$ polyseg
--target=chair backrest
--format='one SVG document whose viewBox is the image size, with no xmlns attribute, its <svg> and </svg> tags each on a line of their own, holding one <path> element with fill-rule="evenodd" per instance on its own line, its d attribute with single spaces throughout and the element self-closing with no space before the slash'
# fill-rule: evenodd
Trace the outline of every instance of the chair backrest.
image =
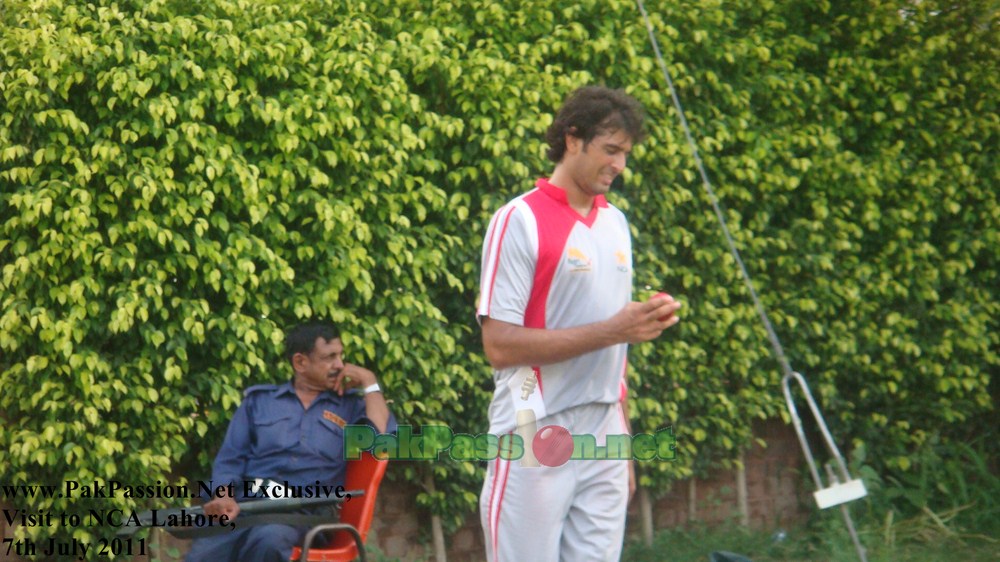
<svg viewBox="0 0 1000 562">
<path fill-rule="evenodd" d="M 366 541 L 373 517 L 377 494 L 388 464 L 388 460 L 380 460 L 368 451 L 361 453 L 361 459 L 347 462 L 345 481 L 345 489 L 350 490 L 364 489 L 364 494 L 359 498 L 354 498 L 343 503 L 340 512 L 340 522 L 352 525 L 359 531 L 363 541 Z M 336 533 L 333 542 L 328 548 L 335 548 L 348 547 L 355 543 L 348 533 Z"/>
</svg>

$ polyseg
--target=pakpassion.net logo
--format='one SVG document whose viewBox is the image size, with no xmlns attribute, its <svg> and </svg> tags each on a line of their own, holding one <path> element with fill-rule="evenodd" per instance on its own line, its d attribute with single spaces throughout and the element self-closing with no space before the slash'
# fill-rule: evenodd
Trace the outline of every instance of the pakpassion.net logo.
<svg viewBox="0 0 1000 562">
<path fill-rule="evenodd" d="M 345 425 L 345 459 L 358 460 L 364 450 L 379 458 L 394 460 L 439 460 L 444 452 L 454 461 L 519 460 L 523 466 L 560 466 L 571 460 L 675 460 L 675 442 L 672 427 L 661 429 L 653 434 L 619 435 L 607 435 L 601 445 L 593 434 L 573 435 L 567 429 L 557 425 L 546 425 L 529 435 L 522 431 L 502 435 L 454 433 L 448 426 L 439 425 L 424 426 L 418 434 L 410 426 L 400 425 L 395 434 L 377 434 L 372 427 L 365 425 Z"/>
</svg>

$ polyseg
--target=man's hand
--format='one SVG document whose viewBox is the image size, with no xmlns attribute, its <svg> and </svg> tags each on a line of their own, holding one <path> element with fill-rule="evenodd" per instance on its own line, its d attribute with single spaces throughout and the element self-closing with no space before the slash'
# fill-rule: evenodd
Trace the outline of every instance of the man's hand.
<svg viewBox="0 0 1000 562">
<path fill-rule="evenodd" d="M 363 367 L 349 363 L 345 363 L 339 374 L 335 378 L 333 382 L 333 391 L 342 396 L 346 390 L 353 388 L 365 388 L 378 382 L 375 374 L 371 371 Z"/>
<path fill-rule="evenodd" d="M 622 309 L 609 319 L 570 328 L 554 329 L 529 328 L 487 317 L 482 318 L 482 330 L 484 350 L 489 361 L 494 369 L 558 363 L 609 346 L 624 343 L 634 344 L 654 340 L 665 330 L 680 320 L 674 313 L 681 307 L 681 303 L 664 294 L 643 302 L 629 302 Z"/>
<path fill-rule="evenodd" d="M 361 366 L 346 363 L 334 380 L 332 390 L 342 397 L 347 389 L 358 388 L 364 389 L 378 382 L 376 375 L 371 371 Z M 388 421 L 390 416 L 387 404 L 382 392 L 366 393 L 364 398 L 366 405 L 366 416 L 378 432 L 386 432 Z"/>
<path fill-rule="evenodd" d="M 617 313 L 608 321 L 611 326 L 612 333 L 621 334 L 621 339 L 630 344 L 637 344 L 655 339 L 666 329 L 678 323 L 680 319 L 675 314 L 682 304 L 666 294 L 660 294 L 645 302 L 630 302 Z"/>
<path fill-rule="evenodd" d="M 230 521 L 234 520 L 238 515 L 240 511 L 239 504 L 232 497 L 224 496 L 211 500 L 203 505 L 203 510 L 206 515 L 227 515 Z"/>
</svg>

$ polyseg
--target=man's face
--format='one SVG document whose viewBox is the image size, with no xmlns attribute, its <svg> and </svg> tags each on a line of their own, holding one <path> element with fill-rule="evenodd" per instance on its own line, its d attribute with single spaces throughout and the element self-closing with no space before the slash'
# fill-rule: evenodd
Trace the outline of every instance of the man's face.
<svg viewBox="0 0 1000 562">
<path fill-rule="evenodd" d="M 296 372 L 300 380 L 299 382 L 308 388 L 318 390 L 332 389 L 336 377 L 344 367 L 343 356 L 343 345 L 339 337 L 328 341 L 318 336 L 313 350 L 307 354 L 298 354 L 295 362 Z"/>
<path fill-rule="evenodd" d="M 626 167 L 628 157 L 632 148 L 632 139 L 623 129 L 599 133 L 585 145 L 583 139 L 569 135 L 567 139 L 567 150 L 564 161 L 578 188 L 586 194 L 591 196 L 602 195 L 608 192 L 613 181 Z"/>
</svg>

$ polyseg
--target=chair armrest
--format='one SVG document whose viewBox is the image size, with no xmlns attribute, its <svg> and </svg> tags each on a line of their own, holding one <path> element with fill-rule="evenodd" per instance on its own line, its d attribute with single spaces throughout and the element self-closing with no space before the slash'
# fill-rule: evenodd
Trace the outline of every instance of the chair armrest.
<svg viewBox="0 0 1000 562">
<path fill-rule="evenodd" d="M 309 550 L 317 534 L 327 531 L 345 531 L 351 534 L 357 546 L 358 554 L 361 562 L 367 562 L 365 546 L 359 532 L 354 526 L 344 523 L 332 523 L 314 526 L 306 535 L 301 549 L 300 562 L 307 562 L 308 558 Z"/>
</svg>

